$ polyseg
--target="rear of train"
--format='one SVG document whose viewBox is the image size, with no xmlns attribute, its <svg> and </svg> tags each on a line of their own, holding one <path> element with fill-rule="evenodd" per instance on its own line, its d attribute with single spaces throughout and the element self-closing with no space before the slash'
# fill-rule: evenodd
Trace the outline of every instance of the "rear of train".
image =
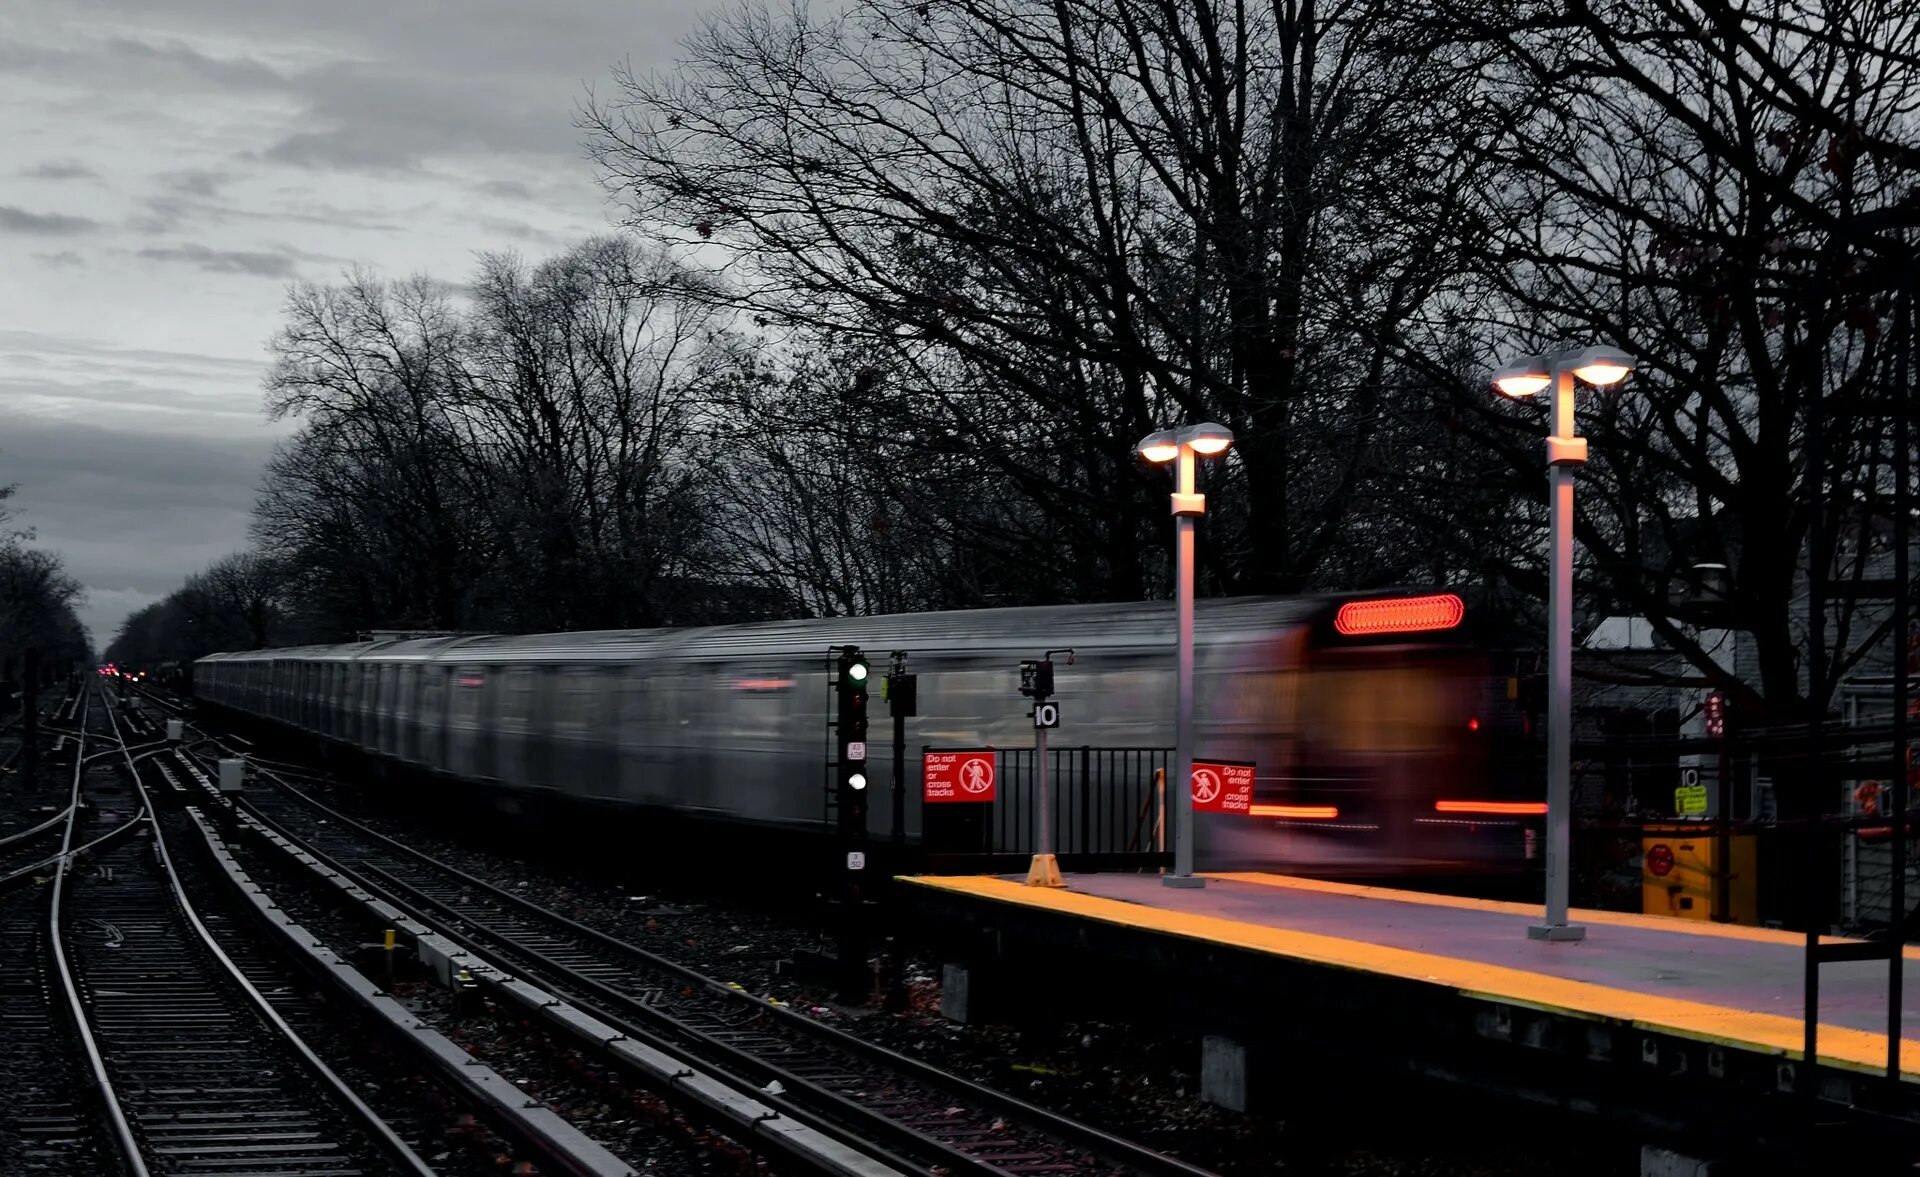
<svg viewBox="0 0 1920 1177">
<path fill-rule="evenodd" d="M 1308 621 L 1220 665 L 1216 695 L 1229 697 L 1228 713 L 1260 712 L 1259 732 L 1235 749 L 1257 764 L 1255 789 L 1248 815 L 1211 815 L 1196 825 L 1196 862 L 1213 870 L 1278 870 L 1332 877 L 1523 876 L 1538 869 L 1545 817 L 1543 757 L 1532 705 L 1536 685 L 1517 660 L 1493 649 L 1470 623 L 1459 596 L 1441 593 L 1334 598 Z M 1198 743 L 1205 752 L 1209 738 L 1203 726 Z"/>
</svg>

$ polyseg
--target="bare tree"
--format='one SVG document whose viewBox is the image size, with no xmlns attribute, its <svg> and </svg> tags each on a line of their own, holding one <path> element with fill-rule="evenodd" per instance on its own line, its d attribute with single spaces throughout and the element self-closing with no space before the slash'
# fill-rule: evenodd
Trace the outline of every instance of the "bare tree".
<svg viewBox="0 0 1920 1177">
<path fill-rule="evenodd" d="M 370 624 L 454 627 L 465 621 L 471 586 L 493 557 L 474 525 L 476 450 L 469 443 L 471 395 L 463 322 L 444 288 L 426 278 L 389 284 L 358 272 L 340 286 L 300 285 L 288 295 L 286 325 L 272 344 L 277 359 L 267 379 L 267 408 L 272 417 L 299 417 L 304 429 L 271 461 L 255 534 L 268 554 L 309 570 L 339 616 Z"/>
<path fill-rule="evenodd" d="M 1373 44 L 1383 5 L 1170 6 L 1139 0 L 964 0 L 936 5 L 866 0 L 836 22 L 751 8 L 707 24 L 676 80 L 618 76 L 619 95 L 583 116 L 606 181 L 627 198 L 635 226 L 677 226 L 725 258 L 737 303 L 815 356 L 859 353 L 887 379 L 831 390 L 813 421 L 860 452 L 911 451 L 906 470 L 973 465 L 975 494 L 943 501 L 906 479 L 893 500 L 941 510 L 955 536 L 976 525 L 1060 570 L 1036 595 L 1131 598 L 1157 582 L 1142 557 L 1162 518 L 1158 483 L 1131 457 L 1131 443 L 1158 424 L 1219 417 L 1243 440 L 1215 490 L 1240 504 L 1221 516 L 1241 526 L 1210 545 L 1215 580 L 1225 588 L 1282 589 L 1313 583 L 1339 547 L 1358 487 L 1381 472 L 1370 460 L 1391 328 L 1415 310 L 1447 263 L 1428 238 L 1379 224 L 1393 184 L 1419 163 L 1443 191 L 1464 165 L 1436 149 L 1423 97 L 1448 74 Z M 973 512 L 982 490 L 1019 509 Z"/>
<path fill-rule="evenodd" d="M 1454 117 L 1470 138 L 1478 183 L 1458 194 L 1449 217 L 1469 266 L 1436 300 L 1424 329 L 1403 331 L 1406 363 L 1424 370 L 1518 481 L 1508 483 L 1531 515 L 1477 530 L 1478 555 L 1532 588 L 1542 583 L 1541 553 L 1527 544 L 1540 516 L 1539 409 L 1493 403 L 1483 383 L 1492 356 L 1570 341 L 1615 342 L 1642 356 L 1642 369 L 1625 395 L 1588 397 L 1582 407 L 1595 458 L 1582 475 L 1583 583 L 1596 605 L 1646 616 L 1702 683 L 1731 689 L 1758 720 L 1797 721 L 1805 705 L 1803 567 L 1826 579 L 1858 578 L 1887 486 L 1885 439 L 1877 425 L 1829 433 L 1829 452 L 1844 471 L 1825 534 L 1851 547 L 1806 555 L 1805 415 L 1816 393 L 1837 402 L 1868 395 L 1888 380 L 1889 275 L 1862 215 L 1908 208 L 1915 177 L 1916 15 L 1896 4 L 1871 4 L 1823 14 L 1785 0 L 1754 6 L 1660 0 L 1651 6 L 1604 2 L 1548 11 L 1432 0 L 1409 11 L 1413 51 L 1451 61 L 1478 81 Z M 1703 648 L 1684 600 L 1692 564 L 1728 563 L 1731 595 L 1718 622 L 1751 632 L 1759 663 L 1754 682 L 1735 681 Z M 1828 684 L 1884 640 L 1885 618 L 1842 601 L 1834 610 Z"/>
</svg>

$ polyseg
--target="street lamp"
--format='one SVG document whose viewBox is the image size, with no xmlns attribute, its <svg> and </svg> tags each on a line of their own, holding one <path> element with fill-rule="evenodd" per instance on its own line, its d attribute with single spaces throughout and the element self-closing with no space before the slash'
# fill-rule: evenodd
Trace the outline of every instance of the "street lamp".
<svg viewBox="0 0 1920 1177">
<path fill-rule="evenodd" d="M 1231 447 L 1235 438 L 1229 429 L 1216 423 L 1205 423 L 1176 430 L 1160 430 L 1145 437 L 1136 448 L 1138 455 L 1155 464 L 1175 463 L 1175 488 L 1170 500 L 1176 523 L 1176 606 L 1177 688 L 1174 772 L 1168 786 L 1179 798 L 1167 809 L 1174 828 L 1175 863 L 1173 873 L 1161 877 L 1165 885 L 1177 887 L 1203 887 L 1204 880 L 1193 875 L 1192 744 L 1194 656 L 1194 589 L 1195 559 L 1194 520 L 1205 513 L 1205 496 L 1194 491 L 1196 457 L 1216 457 Z"/>
<path fill-rule="evenodd" d="M 1587 440 L 1574 432 L 1574 379 L 1601 387 L 1617 384 L 1636 368 L 1636 359 L 1619 349 L 1587 346 L 1509 362 L 1496 372 L 1491 383 L 1502 394 L 1516 399 L 1534 396 L 1552 388 L 1552 417 L 1547 446 L 1550 510 L 1548 686 L 1548 754 L 1545 922 L 1528 928 L 1529 938 L 1564 942 L 1584 939 L 1585 928 L 1568 922 L 1570 855 L 1570 749 L 1573 526 L 1574 514 L 1574 469 L 1587 461 Z"/>
</svg>

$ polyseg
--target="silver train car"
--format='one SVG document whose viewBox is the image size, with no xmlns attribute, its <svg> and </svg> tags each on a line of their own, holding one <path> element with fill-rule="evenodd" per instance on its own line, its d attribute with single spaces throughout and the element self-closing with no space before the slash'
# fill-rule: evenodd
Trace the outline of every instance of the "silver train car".
<svg viewBox="0 0 1920 1177">
<path fill-rule="evenodd" d="M 381 760 L 512 795 L 537 795 L 798 830 L 822 828 L 833 646 L 858 644 L 882 674 L 889 651 L 907 651 L 918 680 L 918 716 L 910 721 L 906 831 L 920 835 L 918 748 L 1031 747 L 1029 704 L 1018 692 L 1018 662 L 1071 646 L 1073 665 L 1056 660 L 1056 694 L 1065 715 L 1054 744 L 1160 748 L 1172 745 L 1175 679 L 1172 604 L 1159 602 L 981 610 L 676 629 L 417 639 L 213 654 L 194 664 L 193 688 L 201 702 L 339 743 Z M 1196 619 L 1196 749 L 1206 757 L 1257 764 L 1252 815 L 1211 815 L 1196 825 L 1198 862 L 1209 867 L 1400 868 L 1440 865 L 1519 870 L 1531 856 L 1540 782 L 1491 781 L 1488 749 L 1500 700 L 1485 654 L 1468 637 L 1460 598 L 1442 593 L 1201 600 Z M 871 772 L 878 784 L 892 779 L 886 704 L 873 702 Z M 893 826 L 890 789 L 876 786 L 870 800 L 871 832 L 884 838 Z"/>
</svg>

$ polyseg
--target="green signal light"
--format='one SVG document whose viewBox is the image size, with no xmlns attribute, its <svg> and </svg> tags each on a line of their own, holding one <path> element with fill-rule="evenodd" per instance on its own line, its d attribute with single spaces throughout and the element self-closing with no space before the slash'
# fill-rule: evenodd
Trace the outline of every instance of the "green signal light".
<svg viewBox="0 0 1920 1177">
<path fill-rule="evenodd" d="M 868 675 L 868 668 L 865 663 L 855 662 L 849 667 L 848 672 L 850 679 L 855 682 L 864 682 Z"/>
</svg>

